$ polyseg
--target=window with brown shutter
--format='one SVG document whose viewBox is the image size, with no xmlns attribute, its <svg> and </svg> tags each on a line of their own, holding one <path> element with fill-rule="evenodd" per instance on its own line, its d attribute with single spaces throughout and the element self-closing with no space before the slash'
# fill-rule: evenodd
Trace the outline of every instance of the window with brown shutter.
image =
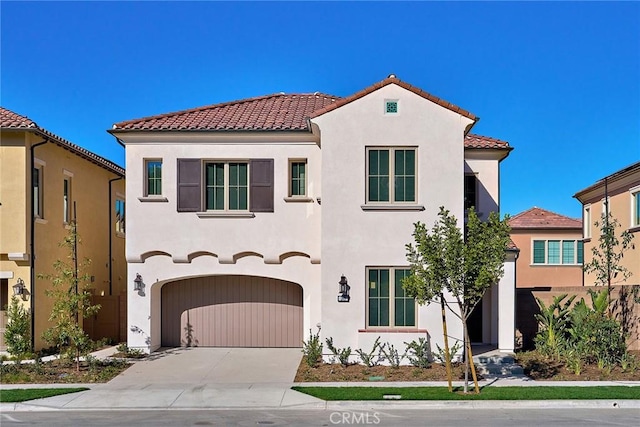
<svg viewBox="0 0 640 427">
<path fill-rule="evenodd" d="M 252 159 L 250 162 L 250 203 L 249 210 L 253 212 L 274 212 L 274 159 Z"/>
<path fill-rule="evenodd" d="M 177 159 L 177 208 L 178 212 L 197 212 L 201 210 L 201 205 L 202 195 L 201 184 L 202 176 L 201 171 L 202 163 L 201 159 Z"/>
</svg>

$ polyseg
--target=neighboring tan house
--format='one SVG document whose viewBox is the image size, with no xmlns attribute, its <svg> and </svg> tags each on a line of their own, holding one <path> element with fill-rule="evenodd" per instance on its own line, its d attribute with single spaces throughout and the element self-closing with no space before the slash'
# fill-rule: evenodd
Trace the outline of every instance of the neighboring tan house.
<svg viewBox="0 0 640 427">
<path fill-rule="evenodd" d="M 14 292 L 14 285 L 23 284 L 22 300 L 32 316 L 32 336 L 35 350 L 50 346 L 40 337 L 49 324 L 52 301 L 44 292 L 52 286 L 49 281 L 38 278 L 39 274 L 54 273 L 53 264 L 58 259 L 67 261 L 68 252 L 58 246 L 68 232 L 70 222 L 76 216 L 81 242 L 78 248 L 79 259 L 89 258 L 92 262 L 87 272 L 91 277 L 91 289 L 95 296 L 94 301 L 103 306 L 97 316 L 84 323 L 85 328 L 93 338 L 109 337 L 119 341 L 126 324 L 126 263 L 124 257 L 124 217 L 125 185 L 123 168 L 40 127 L 33 120 L 0 107 L 0 304 L 4 310 Z M 2 330 L 6 322 L 6 311 L 1 312 Z"/>
<path fill-rule="evenodd" d="M 536 207 L 533 207 L 510 218 L 509 223 L 511 227 L 511 239 L 520 250 L 516 265 L 517 276 L 516 283 L 516 288 L 567 286 L 582 286 L 583 243 L 582 238 L 582 221 Z"/>
<path fill-rule="evenodd" d="M 369 349 L 378 336 L 402 350 L 406 342 L 429 336 L 433 347 L 443 345 L 440 305 L 420 306 L 404 295 L 400 280 L 409 273 L 405 245 L 412 241 L 413 223 L 420 221 L 432 226 L 442 205 L 451 211 L 463 226 L 465 206 L 475 205 L 483 217 L 499 209 L 499 165 L 512 149 L 506 142 L 468 133 L 479 118 L 471 113 L 391 76 L 345 99 L 320 93 L 269 95 L 116 123 L 109 132 L 126 146 L 128 231 L 126 245 L 130 291 L 128 295 L 129 347 L 152 351 L 162 346 L 300 347 L 310 332 L 321 326 L 321 340 L 332 336 L 336 346 Z M 504 278 L 485 295 L 481 340 L 508 352 L 514 349 L 515 252 L 508 251 Z M 453 315 L 449 315 L 449 334 L 461 339 L 462 327 Z"/>
<path fill-rule="evenodd" d="M 580 201 L 583 207 L 583 232 L 585 251 L 585 263 L 589 263 L 592 258 L 592 253 L 591 249 L 599 244 L 600 229 L 596 226 L 595 222 L 602 223 L 602 216 L 607 209 L 604 199 L 608 199 L 608 212 L 622 225 L 616 231 L 618 235 L 622 231 L 630 231 L 634 236 L 631 248 L 620 261 L 620 265 L 626 267 L 632 274 L 626 282 L 621 276 L 615 276 L 611 278 L 611 285 L 627 284 L 640 284 L 640 162 L 637 162 L 602 179 L 590 186 L 576 193 L 574 197 Z M 584 274 L 584 285 L 593 285 L 595 281 L 595 274 Z"/>
</svg>

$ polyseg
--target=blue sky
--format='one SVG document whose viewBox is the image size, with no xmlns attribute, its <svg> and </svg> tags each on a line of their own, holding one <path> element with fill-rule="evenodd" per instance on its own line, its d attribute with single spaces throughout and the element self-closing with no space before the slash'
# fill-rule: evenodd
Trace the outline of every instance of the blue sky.
<svg viewBox="0 0 640 427">
<path fill-rule="evenodd" d="M 578 218 L 581 206 L 571 195 L 593 182 L 640 159 L 640 2 L 581 3 L 573 2 L 406 2 L 317 2 L 0 2 L 1 58 L 0 104 L 37 122 L 41 127 L 123 165 L 125 152 L 106 131 L 115 122 L 171 111 L 278 92 L 322 92 L 345 97 L 391 74 L 482 117 L 472 132 L 509 141 L 516 149 L 502 164 L 501 184 L 502 212 L 513 215 L 534 205 Z"/>
</svg>

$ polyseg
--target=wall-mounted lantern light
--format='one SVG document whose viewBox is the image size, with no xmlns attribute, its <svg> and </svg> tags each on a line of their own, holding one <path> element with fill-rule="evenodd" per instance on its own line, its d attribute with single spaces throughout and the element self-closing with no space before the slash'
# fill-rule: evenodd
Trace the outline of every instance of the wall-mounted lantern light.
<svg viewBox="0 0 640 427">
<path fill-rule="evenodd" d="M 134 291 L 140 291 L 143 289 L 144 285 L 143 280 L 140 274 L 136 273 L 136 277 L 134 280 Z"/>
<path fill-rule="evenodd" d="M 18 278 L 16 284 L 12 285 L 13 291 L 15 296 L 19 296 L 24 300 L 26 301 L 27 297 L 28 297 L 26 288 L 24 284 L 24 281 L 20 278 Z"/>
<path fill-rule="evenodd" d="M 350 287 L 346 278 L 343 274 L 339 282 L 339 294 L 337 298 L 338 302 L 349 302 L 350 300 L 350 294 L 349 296 Z"/>
</svg>

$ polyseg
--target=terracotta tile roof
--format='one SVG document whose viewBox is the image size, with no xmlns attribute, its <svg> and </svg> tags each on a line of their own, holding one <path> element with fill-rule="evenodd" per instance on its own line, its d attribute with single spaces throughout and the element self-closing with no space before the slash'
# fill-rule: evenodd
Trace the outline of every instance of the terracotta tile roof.
<svg viewBox="0 0 640 427">
<path fill-rule="evenodd" d="M 27 117 L 18 114 L 14 112 L 3 107 L 0 107 L 0 128 L 18 129 L 29 128 L 37 128 L 36 123 Z"/>
<path fill-rule="evenodd" d="M 515 244 L 511 238 L 510 238 L 507 246 L 507 250 L 514 251 L 519 251 L 519 249 L 516 244 Z"/>
<path fill-rule="evenodd" d="M 510 218 L 509 223 L 512 229 L 526 228 L 533 229 L 540 229 L 544 228 L 557 229 L 582 229 L 582 220 L 572 218 L 549 211 L 537 207 L 533 207 Z"/>
<path fill-rule="evenodd" d="M 32 132 L 79 156 L 118 175 L 125 176 L 125 170 L 121 167 L 105 158 L 100 156 L 65 139 L 60 137 L 45 129 L 40 127 L 32 120 L 25 116 L 20 115 L 3 107 L 0 107 L 0 129 L 17 130 L 22 130 Z"/>
<path fill-rule="evenodd" d="M 464 142 L 464 147 L 471 149 L 505 149 L 512 150 L 514 147 L 510 147 L 508 142 L 497 139 L 491 137 L 483 136 L 472 134 L 466 134 Z"/>
<path fill-rule="evenodd" d="M 314 111 L 311 117 L 316 117 L 326 113 L 365 96 L 377 90 L 390 84 L 395 84 L 441 106 L 464 116 L 474 121 L 478 121 L 479 117 L 453 104 L 426 92 L 399 79 L 393 75 L 390 75 L 389 77 L 362 90 L 348 97 L 341 99 L 337 102 L 328 105 L 321 109 Z"/>
<path fill-rule="evenodd" d="M 338 97 L 316 92 L 312 94 L 276 94 L 223 103 L 121 122 L 114 124 L 113 130 L 211 130 L 215 131 L 226 130 L 260 131 L 271 130 L 309 130 L 308 118 L 311 113 L 337 101 Z"/>
</svg>

